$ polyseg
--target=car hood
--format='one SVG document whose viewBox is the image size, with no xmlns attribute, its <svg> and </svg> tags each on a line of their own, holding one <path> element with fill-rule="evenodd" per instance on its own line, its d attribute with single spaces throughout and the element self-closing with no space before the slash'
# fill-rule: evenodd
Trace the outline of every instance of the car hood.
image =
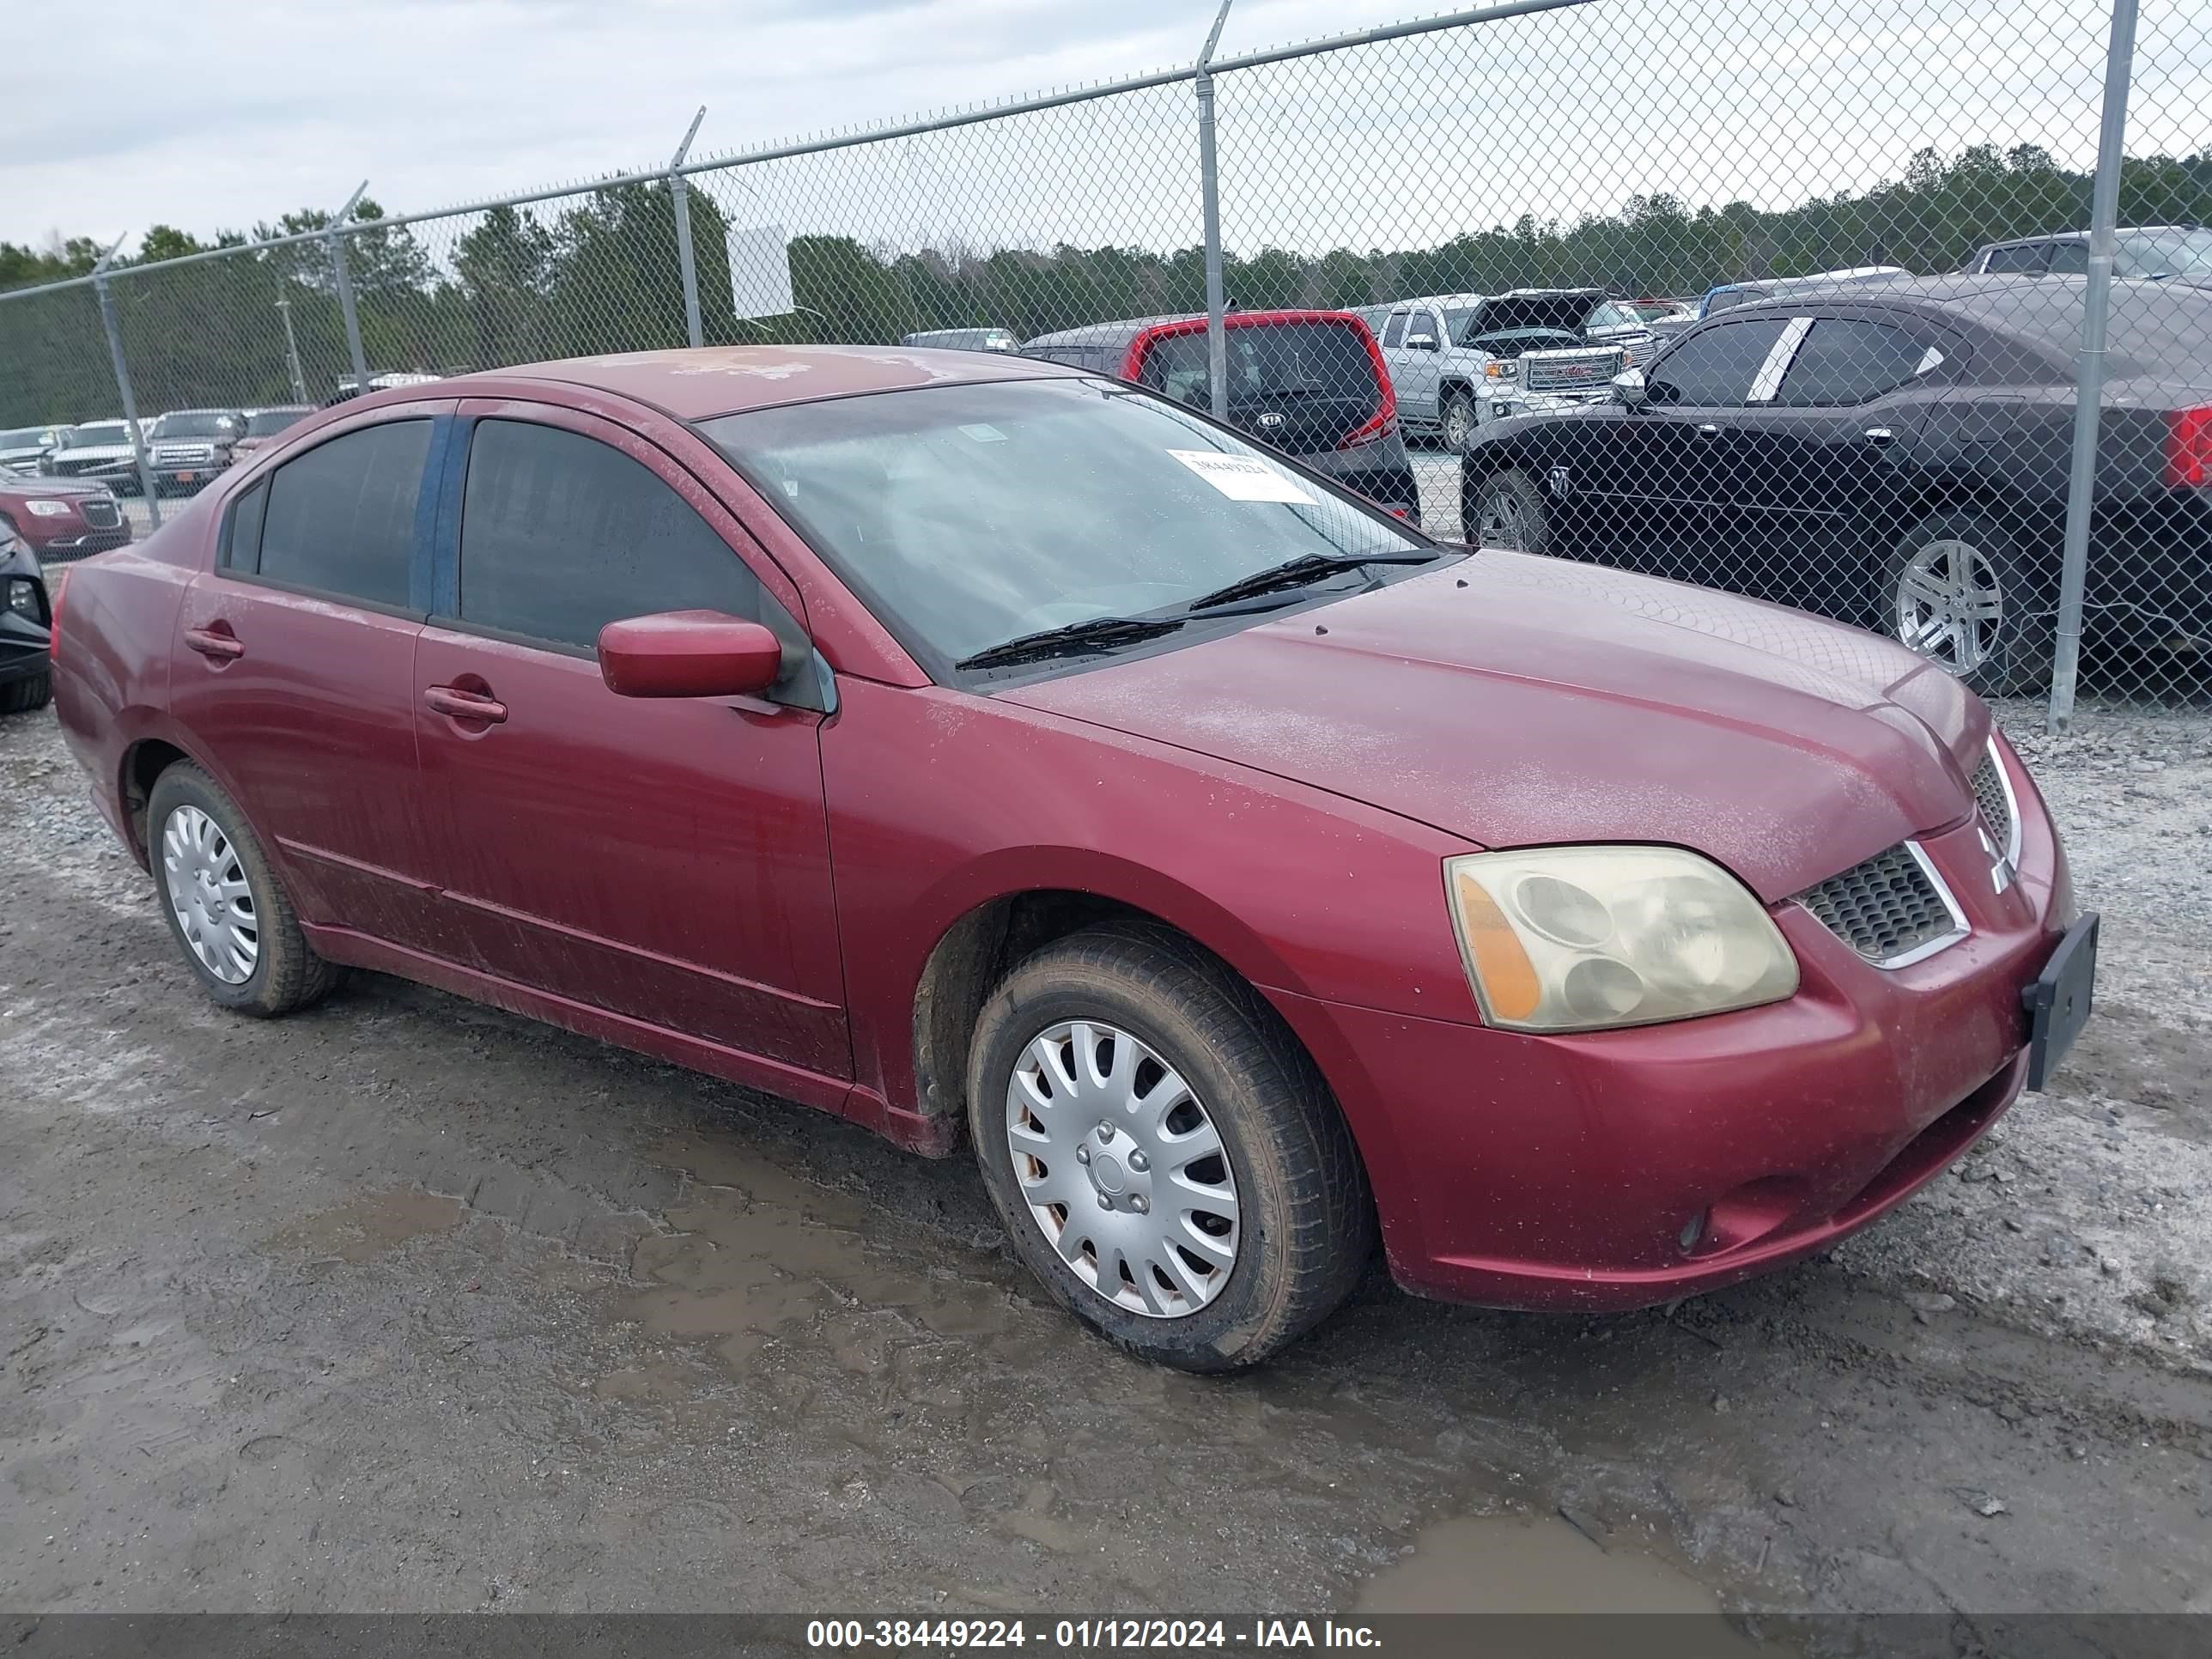
<svg viewBox="0 0 2212 1659">
<path fill-rule="evenodd" d="M 55 452 L 53 459 L 58 461 L 64 460 L 110 459 L 132 457 L 136 454 L 135 446 L 125 443 L 74 447 Z"/>
<path fill-rule="evenodd" d="M 1972 808 L 1966 781 L 1989 730 L 1984 705 L 1939 669 L 1878 636 L 1775 606 L 1595 566 L 1486 550 L 1446 568 L 1204 642 L 1000 692 L 1027 707 L 1157 740 L 1358 799 L 1490 848 L 1582 842 L 1659 842 L 1693 848 L 1726 866 L 1769 902 L 1787 897 L 1911 836 L 1956 823 Z"/>
</svg>

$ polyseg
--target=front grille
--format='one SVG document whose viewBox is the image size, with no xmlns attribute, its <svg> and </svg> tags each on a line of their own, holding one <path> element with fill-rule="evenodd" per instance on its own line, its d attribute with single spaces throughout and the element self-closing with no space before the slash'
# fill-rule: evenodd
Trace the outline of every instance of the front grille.
<svg viewBox="0 0 2212 1659">
<path fill-rule="evenodd" d="M 1993 750 L 1975 770 L 1971 781 L 1979 813 L 1992 837 L 2008 859 L 2017 856 L 2018 822 L 2007 787 Z"/>
<path fill-rule="evenodd" d="M 212 447 L 202 445 L 166 445 L 155 447 L 153 458 L 155 464 L 164 465 L 191 465 L 210 464 L 213 459 Z"/>
<path fill-rule="evenodd" d="M 112 500 L 95 500 L 81 503 L 81 511 L 83 520 L 88 527 L 94 529 L 113 529 L 120 524 L 119 505 Z"/>
<path fill-rule="evenodd" d="M 1799 895 L 1798 902 L 1862 957 L 1879 966 L 1898 967 L 1964 933 L 1966 926 L 1911 843 L 1905 842 Z"/>
<path fill-rule="evenodd" d="M 1532 391 L 1601 390 L 1620 369 L 1626 355 L 1617 349 L 1573 356 L 1530 356 L 1522 358 L 1523 385 Z"/>
</svg>

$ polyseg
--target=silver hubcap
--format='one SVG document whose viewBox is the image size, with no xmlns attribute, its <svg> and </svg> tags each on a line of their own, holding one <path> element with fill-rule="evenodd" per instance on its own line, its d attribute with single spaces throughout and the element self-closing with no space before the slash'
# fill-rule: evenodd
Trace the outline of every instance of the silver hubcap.
<svg viewBox="0 0 2212 1659">
<path fill-rule="evenodd" d="M 1163 1319 L 1194 1314 L 1220 1294 L 1236 1263 L 1241 1235 L 1237 1194 L 1218 1133 L 1190 1087 L 1143 1042 L 1109 1024 L 1077 1021 L 1054 1024 L 1033 1038 L 1017 1063 L 1006 1091 L 1006 1133 L 1015 1174 L 1033 1219 L 1070 1269 L 1102 1297 L 1128 1311 Z"/>
<path fill-rule="evenodd" d="M 1525 549 L 1525 514 L 1517 497 L 1498 486 L 1489 486 L 1485 489 L 1478 501 L 1477 526 L 1480 544 L 1513 550 Z"/>
<path fill-rule="evenodd" d="M 186 805 L 173 808 L 164 825 L 161 844 L 165 885 L 182 938 L 204 968 L 221 981 L 235 986 L 250 978 L 258 961 L 259 942 L 257 907 L 238 853 L 216 821 L 197 806 Z"/>
<path fill-rule="evenodd" d="M 1900 576 L 1895 598 L 1895 626 L 1899 641 L 1954 674 L 1967 674 L 1982 666 L 1993 652 L 2002 620 L 2002 601 L 1998 575 L 1990 560 L 1970 543 L 1949 538 L 1930 542 L 1914 552 Z"/>
</svg>

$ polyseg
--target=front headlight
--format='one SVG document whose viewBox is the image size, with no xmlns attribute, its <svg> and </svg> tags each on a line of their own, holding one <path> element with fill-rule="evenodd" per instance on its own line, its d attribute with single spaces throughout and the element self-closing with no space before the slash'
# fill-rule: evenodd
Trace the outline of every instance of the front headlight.
<svg viewBox="0 0 2212 1659">
<path fill-rule="evenodd" d="M 40 609 L 36 587 L 31 580 L 13 578 L 6 582 L 7 608 L 35 622 L 40 620 Z"/>
<path fill-rule="evenodd" d="M 1518 1031 L 1560 1032 L 1646 1024 L 1744 1008 L 1786 999 L 1798 989 L 1798 965 L 1776 925 L 1753 896 L 1724 870 L 1692 853 L 1664 847 L 1585 847 L 1471 854 L 1445 861 L 1446 886 L 1472 988 L 1486 1024 Z"/>
<path fill-rule="evenodd" d="M 1483 365 L 1486 378 L 1495 380 L 1512 380 L 1517 377 L 1517 362 L 1492 361 Z"/>
<path fill-rule="evenodd" d="M 24 503 L 31 516 L 44 518 L 66 517 L 70 511 L 69 505 L 60 501 L 35 499 Z"/>
</svg>

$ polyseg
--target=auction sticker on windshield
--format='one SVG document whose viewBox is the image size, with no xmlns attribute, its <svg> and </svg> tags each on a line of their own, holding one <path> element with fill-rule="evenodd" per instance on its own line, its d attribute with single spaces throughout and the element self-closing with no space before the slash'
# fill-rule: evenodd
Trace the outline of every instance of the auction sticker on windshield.
<svg viewBox="0 0 2212 1659">
<path fill-rule="evenodd" d="M 1249 501 L 1316 504 L 1316 500 L 1299 484 L 1259 458 L 1213 452 L 1170 449 L 1167 453 L 1230 499 Z"/>
</svg>

